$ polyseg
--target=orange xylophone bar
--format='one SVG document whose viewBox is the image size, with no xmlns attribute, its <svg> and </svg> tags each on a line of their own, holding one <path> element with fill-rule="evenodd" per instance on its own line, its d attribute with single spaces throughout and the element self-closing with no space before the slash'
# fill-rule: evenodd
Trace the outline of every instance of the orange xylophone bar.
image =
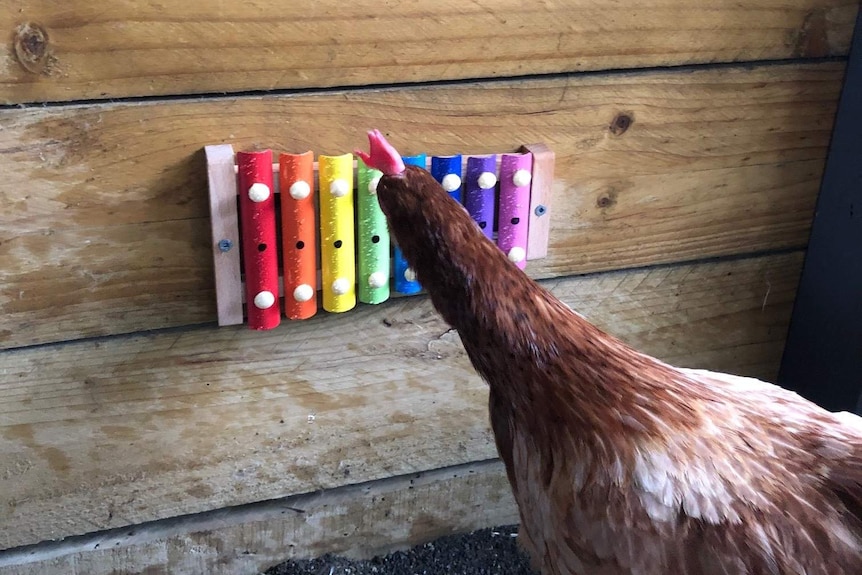
<svg viewBox="0 0 862 575">
<path fill-rule="evenodd" d="M 291 154 L 283 153 L 279 155 L 279 186 L 281 191 L 282 243 L 282 253 L 284 290 L 287 295 L 284 299 L 285 316 L 291 319 L 307 319 L 317 312 L 317 232 L 315 210 L 313 153 L 309 151 L 303 154 Z"/>
</svg>

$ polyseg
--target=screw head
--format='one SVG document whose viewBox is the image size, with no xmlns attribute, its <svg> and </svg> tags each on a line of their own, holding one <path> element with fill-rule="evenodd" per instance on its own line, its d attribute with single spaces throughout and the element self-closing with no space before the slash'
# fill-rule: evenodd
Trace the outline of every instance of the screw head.
<svg viewBox="0 0 862 575">
<path fill-rule="evenodd" d="M 231 250 L 233 246 L 233 242 L 228 239 L 223 239 L 218 242 L 218 247 L 221 252 L 227 252 Z"/>
<path fill-rule="evenodd" d="M 535 215 L 538 217 L 544 216 L 547 211 L 547 208 L 543 205 L 537 205 L 535 209 L 534 210 Z"/>
<path fill-rule="evenodd" d="M 255 306 L 259 309 L 268 309 L 274 305 L 276 300 L 275 296 L 272 292 L 268 291 L 261 291 L 254 297 L 253 302 Z"/>
<path fill-rule="evenodd" d="M 445 175 L 442 180 L 441 184 L 445 191 L 450 192 L 456 191 L 461 187 L 462 181 L 460 177 L 457 174 L 451 173 Z"/>
<path fill-rule="evenodd" d="M 380 181 L 382 177 L 382 174 L 376 176 L 369 181 L 368 186 L 368 190 L 369 194 L 374 195 L 377 193 L 377 189 Z"/>
<path fill-rule="evenodd" d="M 333 197 L 340 198 L 346 196 L 350 191 L 350 186 L 346 180 L 342 179 L 336 179 L 331 182 L 330 187 L 330 192 Z"/>
<path fill-rule="evenodd" d="M 523 187 L 528 185 L 531 181 L 531 172 L 525 169 L 520 169 L 515 171 L 512 178 L 513 184 L 517 187 Z"/>
<path fill-rule="evenodd" d="M 511 248 L 507 254 L 509 260 L 516 264 L 521 262 L 525 260 L 526 256 L 525 250 L 522 247 L 516 246 Z"/>
<path fill-rule="evenodd" d="M 308 182 L 300 180 L 295 182 L 290 186 L 289 190 L 289 194 L 293 199 L 300 200 L 307 198 L 311 192 L 311 188 Z"/>
<path fill-rule="evenodd" d="M 301 303 L 306 302 L 310 300 L 314 297 L 315 293 L 314 289 L 311 285 L 307 284 L 301 284 L 293 291 L 293 296 L 296 301 Z"/>
<path fill-rule="evenodd" d="M 482 172 L 478 179 L 478 186 L 482 189 L 490 189 L 494 187 L 497 183 L 497 179 L 496 175 L 492 172 Z"/>
<path fill-rule="evenodd" d="M 332 292 L 336 295 L 346 295 L 350 290 L 352 286 L 347 278 L 337 278 L 332 284 Z"/>
<path fill-rule="evenodd" d="M 269 199 L 271 192 L 269 186 L 258 182 L 251 185 L 248 191 L 248 195 L 251 200 L 256 203 L 260 203 Z"/>
</svg>

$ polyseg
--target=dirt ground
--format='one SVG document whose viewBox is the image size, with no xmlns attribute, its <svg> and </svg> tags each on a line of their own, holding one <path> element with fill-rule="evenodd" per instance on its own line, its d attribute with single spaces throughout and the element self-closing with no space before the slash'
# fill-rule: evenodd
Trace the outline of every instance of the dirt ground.
<svg viewBox="0 0 862 575">
<path fill-rule="evenodd" d="M 402 552 L 398 552 L 364 561 L 354 561 L 328 555 L 312 560 L 289 561 L 271 568 L 264 575 L 535 575 L 530 569 L 528 559 L 517 546 L 516 540 L 517 526 L 507 526 L 477 531 L 469 534 L 448 536 Z"/>
</svg>

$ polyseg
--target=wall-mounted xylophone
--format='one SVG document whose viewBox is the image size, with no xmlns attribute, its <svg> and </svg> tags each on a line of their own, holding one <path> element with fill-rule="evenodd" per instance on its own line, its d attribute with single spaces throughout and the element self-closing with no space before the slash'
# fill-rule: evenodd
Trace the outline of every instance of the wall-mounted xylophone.
<svg viewBox="0 0 862 575">
<path fill-rule="evenodd" d="M 250 329 L 270 329 L 279 325 L 283 313 L 288 319 L 307 319 L 318 311 L 318 291 L 325 311 L 340 313 L 354 308 L 357 302 L 376 304 L 388 299 L 391 291 L 406 295 L 419 293 L 422 289 L 394 242 L 390 243 L 386 221 L 375 196 L 380 174 L 349 154 L 319 157 L 316 163 L 311 151 L 300 154 L 279 153 L 276 164 L 271 150 L 234 153 L 232 145 L 206 145 L 218 319 L 219 325 L 241 324 L 246 316 Z M 546 256 L 549 230 L 548 212 L 555 156 L 543 143 L 523 146 L 515 153 L 467 156 L 404 156 L 404 162 L 426 168 L 456 200 L 462 203 L 480 228 L 523 270 L 527 261 Z"/>
</svg>

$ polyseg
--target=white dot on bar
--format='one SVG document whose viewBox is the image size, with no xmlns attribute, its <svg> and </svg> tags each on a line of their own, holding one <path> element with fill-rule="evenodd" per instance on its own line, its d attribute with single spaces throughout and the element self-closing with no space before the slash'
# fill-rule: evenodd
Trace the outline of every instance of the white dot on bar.
<svg viewBox="0 0 862 575">
<path fill-rule="evenodd" d="M 489 189 L 494 187 L 497 182 L 497 178 L 495 174 L 491 172 L 483 172 L 478 179 L 478 184 L 481 189 Z"/>
<path fill-rule="evenodd" d="M 260 183 L 255 183 L 250 186 L 248 191 L 248 195 L 250 199 L 254 202 L 258 203 L 267 200 L 270 196 L 270 188 L 266 184 Z"/>
<path fill-rule="evenodd" d="M 343 197 L 347 195 L 350 190 L 347 181 L 343 179 L 336 179 L 331 182 L 330 186 L 330 190 L 331 194 L 335 197 Z"/>
<path fill-rule="evenodd" d="M 261 291 L 255 296 L 253 301 L 255 306 L 259 309 L 267 309 L 271 307 L 275 302 L 275 297 L 273 293 L 269 291 Z"/>
<path fill-rule="evenodd" d="M 443 177 L 441 184 L 445 191 L 452 192 L 460 188 L 462 182 L 460 177 L 456 174 L 448 174 Z"/>
<path fill-rule="evenodd" d="M 386 273 L 378 271 L 370 274 L 368 281 L 370 287 L 375 288 L 380 288 L 384 287 L 387 283 L 388 279 L 388 275 Z"/>
<path fill-rule="evenodd" d="M 377 192 L 377 188 L 382 176 L 378 175 L 369 181 L 368 187 L 368 191 L 371 195 L 375 195 Z"/>
<path fill-rule="evenodd" d="M 530 183 L 531 179 L 531 174 L 528 170 L 524 169 L 519 169 L 514 172 L 513 177 L 513 182 L 516 187 L 522 187 L 526 186 Z"/>
<path fill-rule="evenodd" d="M 348 293 L 350 289 L 350 282 L 345 278 L 337 278 L 332 284 L 332 290 L 335 295 L 344 295 Z"/>
<path fill-rule="evenodd" d="M 514 263 L 519 263 L 525 260 L 526 254 L 525 250 L 522 247 L 516 246 L 510 249 L 507 255 L 508 259 Z"/>
<path fill-rule="evenodd" d="M 311 191 L 310 185 L 306 182 L 301 180 L 295 182 L 291 185 L 289 189 L 289 193 L 292 198 L 297 200 L 301 200 L 306 198 L 310 195 Z"/>
<path fill-rule="evenodd" d="M 413 269 L 409 267 L 405 269 L 404 274 L 404 279 L 407 281 L 412 282 L 416 281 L 417 277 L 414 270 Z"/>
<path fill-rule="evenodd" d="M 302 284 L 294 289 L 293 296 L 296 301 L 302 303 L 311 300 L 314 295 L 314 288 L 308 284 Z"/>
</svg>

